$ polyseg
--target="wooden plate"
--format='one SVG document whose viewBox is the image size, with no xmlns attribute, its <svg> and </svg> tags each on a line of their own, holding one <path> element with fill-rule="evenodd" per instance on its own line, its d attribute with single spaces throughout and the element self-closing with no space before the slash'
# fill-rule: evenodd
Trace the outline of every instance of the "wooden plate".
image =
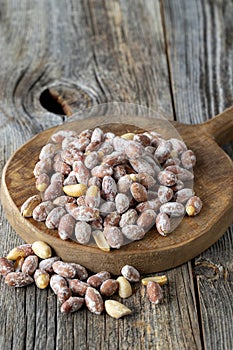
<svg viewBox="0 0 233 350">
<path fill-rule="evenodd" d="M 194 186 L 195 192 L 203 201 L 203 208 L 200 214 L 193 218 L 185 217 L 175 231 L 167 237 L 161 237 L 154 228 L 148 232 L 143 240 L 137 241 L 110 252 L 104 252 L 93 246 L 84 246 L 72 241 L 62 241 L 58 236 L 56 230 L 50 230 L 46 228 L 45 224 L 36 222 L 32 219 L 25 219 L 20 214 L 20 208 L 23 202 L 30 196 L 36 193 L 33 171 L 40 150 L 46 143 L 56 128 L 49 129 L 31 139 L 13 154 L 5 166 L 2 177 L 1 198 L 7 219 L 16 231 L 26 242 L 31 243 L 36 240 L 42 240 L 48 243 L 54 250 L 56 254 L 66 261 L 77 262 L 96 272 L 102 270 L 107 270 L 114 274 L 119 274 L 121 267 L 127 264 L 133 265 L 143 273 L 156 272 L 177 266 L 191 259 L 206 249 L 220 238 L 231 223 L 233 218 L 233 163 L 216 142 L 221 143 L 233 140 L 233 108 L 232 107 L 206 123 L 198 125 L 189 125 L 173 123 L 189 148 L 193 149 L 197 157 L 197 164 L 194 170 L 195 176 L 195 182 Z M 80 131 L 92 126 L 94 121 L 96 126 L 101 124 L 101 118 L 80 120 L 79 125 Z M 117 127 L 119 135 L 129 130 L 136 129 L 132 125 L 135 119 L 128 117 L 123 126 Z M 153 128 L 153 120 L 145 119 L 141 121 L 147 130 Z M 109 125 L 112 129 L 115 125 Z"/>
</svg>

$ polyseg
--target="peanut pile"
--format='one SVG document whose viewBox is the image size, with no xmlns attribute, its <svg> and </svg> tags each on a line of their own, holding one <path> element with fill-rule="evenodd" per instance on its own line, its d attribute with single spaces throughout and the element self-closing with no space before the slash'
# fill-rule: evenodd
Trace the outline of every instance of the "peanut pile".
<svg viewBox="0 0 233 350">
<path fill-rule="evenodd" d="M 69 313 L 77 311 L 84 305 L 93 313 L 100 315 L 105 309 L 109 316 L 117 319 L 133 312 L 119 301 L 108 299 L 116 293 L 122 298 L 129 298 L 133 293 L 131 283 L 135 283 L 140 281 L 140 274 L 133 266 L 125 265 L 121 270 L 121 275 L 117 279 L 113 279 L 108 271 L 103 271 L 89 276 L 88 272 L 85 267 L 76 263 L 69 263 L 61 261 L 60 257 L 56 256 L 52 256 L 52 250 L 45 242 L 37 241 L 32 244 L 23 244 L 11 250 L 7 256 L 0 258 L 0 275 L 5 276 L 5 282 L 8 286 L 19 287 L 24 287 L 34 283 L 40 289 L 45 289 L 50 285 L 60 304 L 60 309 L 62 313 Z M 163 299 L 163 289 L 159 286 L 168 282 L 166 276 L 154 276 L 142 279 L 142 283 L 147 286 L 147 296 L 152 303 L 159 304 Z"/>
<path fill-rule="evenodd" d="M 196 162 L 196 158 L 192 150 L 188 150 L 184 142 L 175 138 L 166 140 L 159 134 L 155 132 L 145 132 L 140 134 L 130 133 L 118 136 L 110 132 L 105 133 L 98 127 L 93 130 L 85 130 L 78 134 L 71 130 L 61 130 L 52 135 L 50 142 L 41 149 L 39 160 L 34 169 L 34 174 L 36 178 L 36 188 L 40 193 L 29 198 L 21 207 L 21 212 L 24 217 L 32 217 L 37 221 L 44 221 L 48 229 L 58 229 L 58 235 L 62 240 L 71 239 L 76 241 L 80 244 L 87 245 L 93 240 L 101 250 L 108 251 L 112 248 L 118 249 L 123 245 L 133 241 L 142 239 L 148 230 L 155 225 L 159 234 L 165 236 L 174 230 L 185 212 L 190 216 L 198 215 L 202 207 L 202 203 L 199 197 L 195 196 L 192 187 L 193 176 L 192 169 Z"/>
</svg>

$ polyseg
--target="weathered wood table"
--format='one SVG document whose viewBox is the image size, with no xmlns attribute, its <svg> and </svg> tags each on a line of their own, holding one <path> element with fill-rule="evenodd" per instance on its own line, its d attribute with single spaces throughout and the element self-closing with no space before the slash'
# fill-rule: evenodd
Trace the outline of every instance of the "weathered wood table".
<svg viewBox="0 0 233 350">
<path fill-rule="evenodd" d="M 200 123 L 217 114 L 233 104 L 233 0 L 199 0 L 106 0 L 60 1 L 0 0 L 0 143 L 1 170 L 12 152 L 34 135 L 52 126 L 61 124 L 73 112 L 80 112 L 86 108 L 96 104 L 113 101 L 132 102 L 158 109 L 170 119 L 188 123 Z M 134 310 L 133 315 L 117 321 L 105 315 L 97 316 L 85 310 L 72 315 L 61 315 L 56 300 L 51 290 L 40 291 L 34 286 L 24 289 L 10 289 L 0 280 L 0 349 L 49 349 L 161 349 L 191 349 L 233 349 L 233 249 L 232 226 L 218 242 L 202 254 L 186 264 L 166 272 L 170 283 L 165 286 L 165 302 L 158 306 L 150 304 L 145 296 L 145 287 L 139 286 L 136 293 L 125 303 Z M 10 227 L 1 208 L 0 231 L 0 252 L 1 256 L 22 241 Z M 226 145 L 225 150 L 231 157 L 233 153 L 232 145 Z"/>
</svg>

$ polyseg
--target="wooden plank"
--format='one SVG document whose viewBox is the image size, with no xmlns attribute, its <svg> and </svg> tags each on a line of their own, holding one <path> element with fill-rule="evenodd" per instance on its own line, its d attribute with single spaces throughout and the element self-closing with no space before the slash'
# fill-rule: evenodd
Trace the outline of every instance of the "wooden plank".
<svg viewBox="0 0 233 350">
<path fill-rule="evenodd" d="M 170 74 L 174 98 L 175 112 L 178 120 L 194 123 L 198 123 L 212 117 L 216 113 L 233 104 L 233 88 L 232 79 L 233 61 L 232 24 L 231 15 L 233 8 L 232 0 L 222 2 L 216 1 L 163 1 L 170 68 Z M 233 248 L 231 236 L 232 232 L 232 227 L 219 241 L 194 261 L 194 270 L 197 277 L 196 281 L 198 289 L 199 309 L 204 345 L 205 349 L 229 349 L 233 347 L 232 338 L 233 327 L 232 320 L 233 309 L 232 304 L 233 291 L 232 286 L 232 254 Z M 231 143 L 226 149 L 233 160 L 233 148 Z"/>
<path fill-rule="evenodd" d="M 158 108 L 170 118 L 173 118 L 163 30 L 159 2 L 150 0 L 128 1 L 67 1 L 35 1 L 23 0 L 19 2 L 10 0 L 1 3 L 0 42 L 1 50 L 0 63 L 1 71 L 0 76 L 1 96 L 0 111 L 0 160 L 1 168 L 12 152 L 32 136 L 44 129 L 62 123 L 64 118 L 47 111 L 41 106 L 39 101 L 42 91 L 51 85 L 57 89 L 64 99 L 73 98 L 72 109 L 78 112 L 91 104 L 109 101 L 125 101 L 139 103 L 151 107 Z M 1 279 L 0 306 L 1 310 L 0 330 L 0 348 L 9 349 L 112 349 L 120 348 L 125 349 L 201 349 L 195 299 L 190 263 L 179 268 L 167 272 L 170 283 L 165 288 L 165 303 L 158 307 L 153 306 L 146 300 L 144 287 L 138 287 L 137 293 L 125 303 L 135 310 L 133 316 L 117 321 L 105 316 L 95 316 L 84 310 L 74 315 L 61 316 L 54 294 L 49 291 L 39 291 L 32 287 L 25 289 L 14 290 L 7 288 Z M 5 220 L 1 209 L 0 216 L 2 225 L 0 238 L 1 256 L 22 241 L 16 236 Z"/>
</svg>

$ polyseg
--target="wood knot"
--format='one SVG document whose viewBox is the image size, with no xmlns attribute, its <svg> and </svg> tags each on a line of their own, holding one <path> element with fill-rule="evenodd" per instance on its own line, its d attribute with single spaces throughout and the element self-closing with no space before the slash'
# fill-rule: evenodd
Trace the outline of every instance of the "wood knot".
<svg viewBox="0 0 233 350">
<path fill-rule="evenodd" d="M 200 260 L 196 261 L 194 269 L 194 273 L 196 277 L 199 276 L 204 277 L 209 280 L 216 280 L 220 278 L 228 279 L 227 278 L 227 271 L 221 264 L 217 264 L 213 262 L 208 259 L 205 259 L 201 258 Z"/>
</svg>

